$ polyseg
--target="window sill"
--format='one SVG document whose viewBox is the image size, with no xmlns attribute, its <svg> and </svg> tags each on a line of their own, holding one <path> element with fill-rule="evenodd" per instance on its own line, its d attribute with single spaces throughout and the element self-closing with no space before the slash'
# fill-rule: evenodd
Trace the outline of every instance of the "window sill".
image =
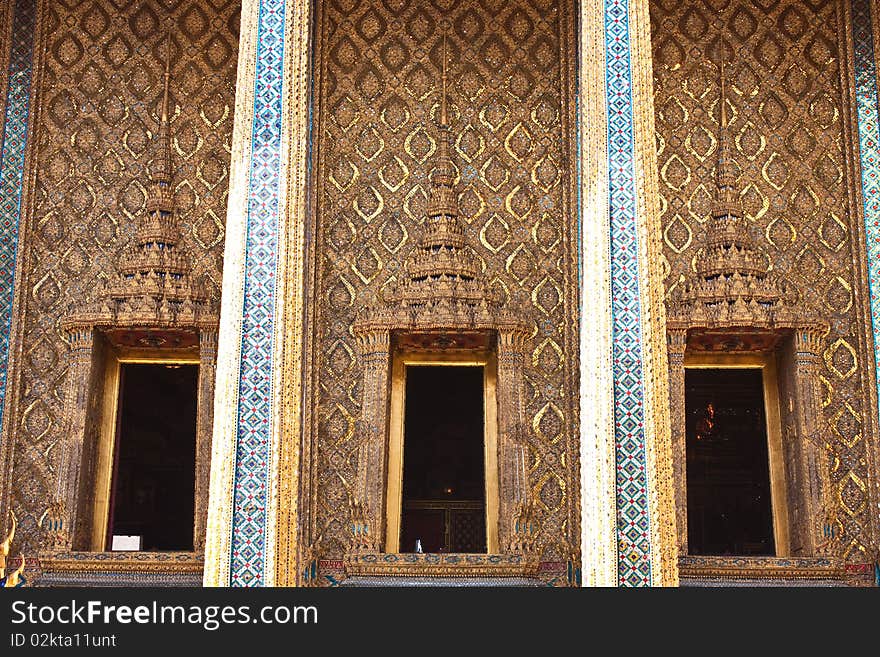
<svg viewBox="0 0 880 657">
<path fill-rule="evenodd" d="M 186 586 L 200 586 L 204 565 L 204 554 L 194 552 L 178 552 L 108 551 L 104 552 L 67 552 L 44 554 L 40 556 L 39 563 L 41 573 L 36 586 Z"/>
<path fill-rule="evenodd" d="M 679 578 L 682 586 L 835 586 L 846 585 L 847 579 L 844 567 L 840 560 L 830 557 L 783 557 L 761 556 L 689 556 L 679 557 Z"/>
<path fill-rule="evenodd" d="M 538 573 L 539 562 L 538 555 L 530 555 L 513 553 L 505 554 L 416 553 L 351 553 L 345 556 L 344 569 L 346 576 L 394 577 L 399 576 L 444 577 L 535 577 Z"/>
</svg>

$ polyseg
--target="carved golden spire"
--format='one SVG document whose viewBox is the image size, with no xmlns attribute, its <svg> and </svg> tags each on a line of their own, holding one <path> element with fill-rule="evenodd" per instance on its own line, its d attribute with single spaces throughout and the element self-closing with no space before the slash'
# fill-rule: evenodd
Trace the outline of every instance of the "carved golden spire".
<svg viewBox="0 0 880 657">
<path fill-rule="evenodd" d="M 444 31 L 442 48 L 440 113 L 439 122 L 439 147 L 430 178 L 430 189 L 425 222 L 425 233 L 417 250 L 406 264 L 407 279 L 398 291 L 401 298 L 411 303 L 428 303 L 442 299 L 452 299 L 470 304 L 476 304 L 488 298 L 484 289 L 476 280 L 479 269 L 471 253 L 466 250 L 463 229 L 459 219 L 459 212 L 455 187 L 455 170 L 450 153 L 451 130 L 449 124 L 448 100 L 447 37 Z"/>
<path fill-rule="evenodd" d="M 169 108 L 170 86 L 171 41 L 170 30 L 166 35 L 165 44 L 165 64 L 163 94 L 159 118 L 159 126 L 157 136 L 157 155 L 154 161 L 151 178 L 151 191 L 147 202 L 148 220 L 140 224 L 138 238 L 142 245 L 151 242 L 174 245 L 177 238 L 177 228 L 174 224 L 175 205 L 173 196 L 172 181 L 171 142 Z"/>
<path fill-rule="evenodd" d="M 814 320 L 813 313 L 803 306 L 800 319 L 793 309 L 798 297 L 797 292 L 771 270 L 769 258 L 752 238 L 737 189 L 735 167 L 729 142 L 725 66 L 726 52 L 723 32 L 719 44 L 720 104 L 715 197 L 708 224 L 705 244 L 695 257 L 695 273 L 679 288 L 667 314 L 668 328 L 683 328 L 699 326 L 769 328 L 810 324 Z"/>
<path fill-rule="evenodd" d="M 442 56 L 442 84 L 441 107 L 441 117 L 440 121 L 441 127 L 448 128 L 447 103 L 447 84 L 448 80 L 447 69 L 447 36 L 445 30 L 443 35 Z"/>
<path fill-rule="evenodd" d="M 151 193 L 147 201 L 147 216 L 138 226 L 136 247 L 125 259 L 121 266 L 123 277 L 139 277 L 151 272 L 161 279 L 178 280 L 186 277 L 190 269 L 190 260 L 176 250 L 179 237 L 172 181 L 170 113 L 171 30 L 166 33 L 165 44 L 164 81 L 157 136 L 157 152 L 151 178 Z"/>
<path fill-rule="evenodd" d="M 718 139 L 718 158 L 716 172 L 716 182 L 717 186 L 713 211 L 713 217 L 719 218 L 728 216 L 742 217 L 741 203 L 735 187 L 736 178 L 733 160 L 728 140 L 727 101 L 725 74 L 724 70 L 726 55 L 723 36 L 721 36 L 720 46 L 720 125 Z"/>
<path fill-rule="evenodd" d="M 163 97 L 160 115 L 160 123 L 158 137 L 159 152 L 158 165 L 153 174 L 153 180 L 155 184 L 165 187 L 171 186 L 171 156 L 170 133 L 169 104 L 170 86 L 171 36 L 170 31 L 166 34 L 165 49 L 165 63 Z"/>
<path fill-rule="evenodd" d="M 719 43 L 720 113 L 715 202 L 707 232 L 707 245 L 696 258 L 696 273 L 701 281 L 713 289 L 708 295 L 716 299 L 727 297 L 742 297 L 747 300 L 754 298 L 759 302 L 769 302 L 780 298 L 782 294 L 770 280 L 766 280 L 769 268 L 769 261 L 766 255 L 756 249 L 741 208 L 741 202 L 735 186 L 736 178 L 733 159 L 728 138 L 727 98 L 725 72 L 726 51 L 723 31 Z"/>
<path fill-rule="evenodd" d="M 159 128 L 156 143 L 158 153 L 153 163 L 151 191 L 147 203 L 147 210 L 152 214 L 158 212 L 166 219 L 174 213 L 174 195 L 171 188 L 171 119 L 169 113 L 169 101 L 171 85 L 171 31 L 165 36 L 165 75 L 162 93 L 162 105 L 159 111 Z"/>
<path fill-rule="evenodd" d="M 485 285 L 479 263 L 468 247 L 461 221 L 455 186 L 456 171 L 452 157 L 448 87 L 447 34 L 443 33 L 438 126 L 439 142 L 429 177 L 430 186 L 424 222 L 424 233 L 418 245 L 407 259 L 398 283 L 385 294 L 385 304 L 362 308 L 354 330 L 361 332 L 384 326 L 453 330 L 505 326 L 524 327 L 524 320 L 501 308 L 501 298 Z"/>
<path fill-rule="evenodd" d="M 441 229 L 447 227 L 440 224 L 458 223 L 454 219 L 459 215 L 456 195 L 454 188 L 455 169 L 450 156 L 450 147 L 451 131 L 449 126 L 447 88 L 448 81 L 447 60 L 447 39 L 445 31 L 443 37 L 440 118 L 439 125 L 440 131 L 437 157 L 430 177 L 431 187 L 428 205 L 428 217 L 436 220 L 427 227 Z M 446 222 L 440 221 L 445 216 Z"/>
</svg>

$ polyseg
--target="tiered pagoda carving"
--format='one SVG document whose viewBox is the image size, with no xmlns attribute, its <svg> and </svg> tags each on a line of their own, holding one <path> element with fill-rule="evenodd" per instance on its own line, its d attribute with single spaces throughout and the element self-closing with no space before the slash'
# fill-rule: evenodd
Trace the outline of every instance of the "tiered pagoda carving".
<svg viewBox="0 0 880 657">
<path fill-rule="evenodd" d="M 365 334 L 376 330 L 401 330 L 437 332 L 473 330 L 495 330 L 526 331 L 528 326 L 520 319 L 521 313 L 514 313 L 504 305 L 500 296 L 486 286 L 478 262 L 468 247 L 461 222 L 455 186 L 456 170 L 450 155 L 451 132 L 449 123 L 446 92 L 447 76 L 444 63 L 440 117 L 438 153 L 430 177 L 430 190 L 424 226 L 425 232 L 418 247 L 405 263 L 403 279 L 385 298 L 385 302 L 363 308 L 353 327 L 356 334 Z"/>
<path fill-rule="evenodd" d="M 163 95 L 157 142 L 159 155 L 155 158 L 146 206 L 147 213 L 137 228 L 136 243 L 123 255 L 114 278 L 107 283 L 95 302 L 75 311 L 63 321 L 68 330 L 78 327 L 93 327 L 114 333 L 113 341 L 120 341 L 130 346 L 182 346 L 181 336 L 174 336 L 178 331 L 195 335 L 199 329 L 217 329 L 217 310 L 202 285 L 193 278 L 191 256 L 182 248 L 179 223 L 175 206 L 174 196 L 169 109 L 170 67 L 170 38 L 166 45 L 167 51 Z M 135 334 L 126 338 L 123 329 L 131 329 Z"/>
<path fill-rule="evenodd" d="M 828 327 L 819 319 L 819 315 L 802 299 L 795 288 L 770 268 L 770 260 L 766 253 L 756 245 L 743 212 L 741 199 L 736 186 L 736 173 L 728 138 L 726 98 L 722 63 L 721 95 L 715 194 L 705 246 L 697 255 L 695 261 L 695 275 L 685 282 L 668 305 L 667 326 L 670 331 L 700 329 L 717 334 L 726 333 L 776 331 L 795 329 L 823 333 Z"/>
</svg>

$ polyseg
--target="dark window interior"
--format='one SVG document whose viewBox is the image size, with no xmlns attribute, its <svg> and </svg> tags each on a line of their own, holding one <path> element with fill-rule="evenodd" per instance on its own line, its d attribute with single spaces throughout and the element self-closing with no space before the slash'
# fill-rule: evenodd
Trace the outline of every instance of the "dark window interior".
<svg viewBox="0 0 880 657">
<path fill-rule="evenodd" d="M 403 472 L 403 503 L 401 523 L 401 552 L 414 552 L 417 539 L 425 552 L 486 552 L 484 461 L 484 419 L 483 366 L 407 366 L 406 371 Z"/>
<path fill-rule="evenodd" d="M 134 535 L 142 537 L 141 550 L 193 550 L 195 462 L 198 365 L 166 365 L 122 364 L 109 528 L 108 547 L 112 546 L 112 535 Z"/>
<path fill-rule="evenodd" d="M 760 369 L 696 369 L 686 369 L 686 418 L 688 551 L 694 555 L 775 555 L 770 488 L 770 478 L 762 374 Z"/>
</svg>

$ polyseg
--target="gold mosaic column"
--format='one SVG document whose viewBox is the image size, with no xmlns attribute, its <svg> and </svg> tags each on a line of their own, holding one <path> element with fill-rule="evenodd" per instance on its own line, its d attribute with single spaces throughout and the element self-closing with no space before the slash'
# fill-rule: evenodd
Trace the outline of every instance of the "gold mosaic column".
<svg viewBox="0 0 880 657">
<path fill-rule="evenodd" d="M 797 538 L 807 554 L 816 554 L 816 549 L 824 540 L 825 523 L 830 523 L 832 497 L 828 489 L 827 474 L 830 468 L 821 419 L 820 377 L 821 367 L 820 355 L 824 336 L 820 330 L 797 329 L 794 334 L 792 347 L 795 367 L 794 388 L 789 403 L 793 402 L 794 412 L 790 414 L 794 421 L 799 442 L 796 448 L 802 453 L 796 462 L 800 470 L 797 477 L 801 484 L 798 506 L 810 521 L 795 529 L 802 534 Z"/>
<path fill-rule="evenodd" d="M 391 364 L 390 349 L 390 333 L 386 328 L 363 331 L 356 333 L 364 364 L 362 423 L 364 434 L 362 442 L 358 450 L 357 489 L 357 502 L 363 504 L 368 526 L 367 535 L 371 541 L 379 541 L 381 536 L 386 536 L 384 511 L 386 492 L 385 487 L 386 451 L 383 446 L 385 429 L 388 425 L 389 407 L 387 400 Z M 378 543 L 373 543 L 370 549 L 380 550 Z"/>
<path fill-rule="evenodd" d="M 499 330 L 497 352 L 497 382 L 498 408 L 505 409 L 506 421 L 501 428 L 498 447 L 501 487 L 507 493 L 500 501 L 498 512 L 500 516 L 499 530 L 501 550 L 510 549 L 516 534 L 516 517 L 522 510 L 522 505 L 530 502 L 526 461 L 527 446 L 524 436 L 527 429 L 521 425 L 524 414 L 523 388 L 524 346 L 527 335 L 524 330 Z"/>
<path fill-rule="evenodd" d="M 639 259 L 642 307 L 642 330 L 645 337 L 644 352 L 645 406 L 646 427 L 645 432 L 649 474 L 649 497 L 651 521 L 653 585 L 678 586 L 678 559 L 672 454 L 671 447 L 665 307 L 661 256 L 662 252 L 656 132 L 654 119 L 652 58 L 649 0 L 634 0 L 630 6 L 632 50 L 634 119 L 636 131 L 636 164 L 640 255 Z"/>
<path fill-rule="evenodd" d="M 581 453 L 583 582 L 588 585 L 677 585 L 677 565 L 663 291 L 660 264 L 657 173 L 648 0 L 606 0 L 600 5 L 581 3 L 580 91 L 580 203 L 582 276 L 581 307 Z"/>
<path fill-rule="evenodd" d="M 306 0 L 244 0 L 242 4 L 239 55 L 219 339 L 204 581 L 205 585 L 266 586 L 296 584 L 298 569 L 297 541 L 302 352 L 303 255 L 306 204 L 309 91 L 310 3 Z"/>
</svg>

